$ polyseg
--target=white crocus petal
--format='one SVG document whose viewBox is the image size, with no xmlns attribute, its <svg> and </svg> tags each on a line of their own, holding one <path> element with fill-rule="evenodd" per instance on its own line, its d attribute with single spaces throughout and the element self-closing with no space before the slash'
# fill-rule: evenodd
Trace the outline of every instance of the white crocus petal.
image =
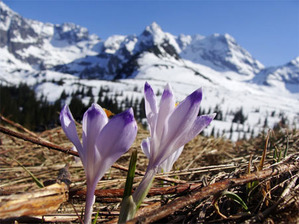
<svg viewBox="0 0 299 224">
<path fill-rule="evenodd" d="M 210 115 L 203 115 L 199 117 L 196 117 L 195 121 L 190 125 L 188 129 L 183 130 L 173 139 L 167 145 L 163 144 L 164 148 L 160 147 L 160 152 L 165 152 L 160 154 L 160 156 L 157 161 L 155 161 L 156 164 L 168 158 L 171 154 L 175 152 L 176 149 L 181 147 L 183 146 L 190 141 L 200 133 L 204 128 L 208 126 L 215 116 L 217 114 L 214 114 Z"/>
<path fill-rule="evenodd" d="M 84 114 L 82 124 L 83 134 L 82 139 L 83 137 L 83 145 L 86 146 L 91 145 L 89 144 L 94 144 L 97 137 L 99 133 L 102 129 L 108 122 L 108 118 L 104 110 L 97 104 L 92 104 L 92 105 Z"/>
<path fill-rule="evenodd" d="M 157 112 L 157 110 L 156 97 L 154 92 L 150 85 L 146 82 L 144 89 L 145 95 L 146 105 L 145 103 L 146 110 L 146 114 L 154 113 L 155 115 Z"/>
<path fill-rule="evenodd" d="M 172 154 L 163 162 L 161 163 L 160 167 L 163 171 L 164 172 L 170 172 L 171 168 L 172 170 L 173 165 L 177 160 L 181 154 L 183 150 L 184 146 L 182 146 L 178 149 Z"/>
<path fill-rule="evenodd" d="M 81 160 L 84 160 L 85 157 L 84 150 L 80 141 L 77 133 L 76 126 L 74 119 L 67 105 L 65 105 L 62 110 L 60 114 L 60 120 L 62 128 L 64 131 L 69 140 L 73 143 L 78 151 Z"/>
</svg>

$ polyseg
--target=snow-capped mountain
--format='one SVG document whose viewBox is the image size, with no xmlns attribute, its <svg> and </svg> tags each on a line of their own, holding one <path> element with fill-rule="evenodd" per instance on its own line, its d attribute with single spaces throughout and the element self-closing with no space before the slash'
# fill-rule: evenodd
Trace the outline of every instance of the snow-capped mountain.
<svg viewBox="0 0 299 224">
<path fill-rule="evenodd" d="M 180 35 L 178 39 L 182 50 L 180 56 L 185 59 L 189 60 L 193 62 L 206 65 L 214 69 L 222 72 L 225 71 L 233 71 L 242 75 L 246 76 L 247 79 L 251 78 L 262 69 L 265 67 L 251 56 L 249 52 L 244 49 L 239 45 L 237 43 L 234 38 L 227 34 L 222 35 L 218 34 L 214 34 L 206 37 L 200 35 L 196 35 L 192 37 L 188 36 Z"/>
<path fill-rule="evenodd" d="M 178 60 L 180 58 L 178 54 L 180 49 L 174 36 L 168 33 L 163 32 L 161 28 L 155 22 L 149 26 L 138 36 L 134 35 L 123 36 L 117 35 L 109 37 L 106 41 L 103 42 L 101 49 L 97 55 L 78 59 L 68 64 L 60 65 L 56 66 L 54 70 L 66 73 L 70 73 L 78 76 L 81 78 L 92 78 L 110 80 L 134 77 L 137 73 L 140 66 L 138 60 L 147 52 L 153 53 L 153 54 L 162 59 L 172 57 Z"/>
<path fill-rule="evenodd" d="M 144 53 L 149 52 L 154 54 L 161 59 L 173 58 L 179 61 L 182 59 L 205 65 L 222 72 L 227 71 L 232 71 L 239 74 L 241 79 L 250 79 L 264 67 L 261 63 L 254 59 L 247 51 L 237 44 L 235 40 L 227 34 L 223 35 L 216 34 L 206 37 L 197 35 L 192 37 L 181 35 L 177 37 L 169 33 L 163 31 L 158 24 L 154 23 L 146 27 L 144 31 L 138 36 L 134 35 L 124 36 L 113 36 L 104 41 L 102 49 L 98 55 L 80 59 L 69 64 L 58 66 L 55 70 L 75 74 L 82 78 L 114 79 L 133 77 L 140 66 L 137 59 L 142 58 Z"/>
<path fill-rule="evenodd" d="M 0 47 L 4 50 L 11 54 L 17 59 L 27 63 L 32 67 L 39 69 L 50 69 L 62 72 L 76 75 L 82 78 L 89 78 L 106 79 L 110 80 L 122 78 L 134 77 L 139 67 L 138 60 L 142 56 L 144 52 L 150 52 L 162 59 L 172 57 L 178 60 L 182 59 L 186 59 L 196 63 L 206 65 L 220 71 L 233 71 L 241 75 L 247 76 L 247 79 L 251 78 L 263 68 L 263 65 L 253 58 L 247 51 L 237 44 L 233 38 L 227 34 L 223 35 L 216 34 L 206 37 L 198 35 L 194 36 L 187 36 L 181 35 L 177 37 L 169 33 L 163 31 L 159 25 L 154 23 L 146 27 L 144 31 L 139 35 L 118 36 L 112 36 L 104 41 L 100 41 L 100 38 L 94 35 L 89 35 L 88 30 L 77 25 L 68 23 L 57 25 L 47 23 L 45 24 L 38 21 L 27 19 L 8 8 L 5 4 L 1 2 Z"/>
<path fill-rule="evenodd" d="M 52 68 L 54 65 L 68 63 L 78 58 L 91 54 L 91 55 L 96 54 L 98 44 L 101 40 L 95 35 L 89 35 L 88 30 L 77 25 L 69 23 L 59 25 L 55 25 L 24 18 L 10 9 L 2 2 L 0 2 L 0 44 L 1 54 L 4 55 L 10 54 L 11 60 L 7 60 L 7 64 L 14 64 L 18 68 L 17 61 L 20 61 L 29 65 L 33 68 L 41 70 Z M 2 58 L 2 62 L 6 58 Z"/>
<path fill-rule="evenodd" d="M 290 62 L 282 66 L 272 67 L 261 70 L 253 79 L 252 81 L 259 84 L 264 85 L 283 87 L 284 86 L 291 92 L 295 93 L 299 93 L 299 57 L 296 58 Z"/>
<path fill-rule="evenodd" d="M 112 98 L 120 102 L 127 98 L 140 100 L 143 96 L 142 91 L 145 80 L 151 83 L 157 93 L 161 93 L 166 82 L 170 82 L 179 101 L 201 86 L 204 90 L 202 109 L 206 112 L 219 112 L 219 117 L 208 130 L 215 129 L 215 133 L 227 136 L 232 134 L 230 130 L 234 130 L 232 139 L 237 139 L 241 132 L 246 136 L 250 135 L 249 129 L 256 134 L 266 126 L 271 127 L 281 119 L 287 116 L 290 124 L 299 124 L 299 104 L 298 75 L 299 67 L 298 58 L 285 65 L 274 68 L 266 68 L 237 43 L 229 34 L 215 34 L 206 37 L 199 35 L 190 36 L 186 35 L 176 36 L 166 32 L 155 22 L 148 26 L 138 35 L 114 35 L 105 40 L 101 40 L 98 36 L 89 34 L 87 29 L 74 24 L 68 23 L 57 25 L 27 19 L 8 8 L 4 3 L 0 1 L 0 84 L 17 84 L 23 81 L 32 86 L 39 96 L 46 96 L 48 100 L 53 102 L 60 97 L 63 93 L 67 95 L 66 103 L 70 102 L 72 94 L 82 88 L 91 88 L 93 96 L 82 96 L 83 103 L 88 104 L 92 98 L 96 101 L 104 95 L 99 96 L 99 91 L 104 87 L 109 90 L 104 93 L 105 97 Z M 246 117 L 244 125 L 233 122 L 237 110 L 242 110 Z"/>
</svg>

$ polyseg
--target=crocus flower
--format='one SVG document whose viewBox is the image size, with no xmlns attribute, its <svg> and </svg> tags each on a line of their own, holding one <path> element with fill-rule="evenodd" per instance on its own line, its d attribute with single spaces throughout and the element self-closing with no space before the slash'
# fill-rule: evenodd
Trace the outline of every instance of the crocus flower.
<svg viewBox="0 0 299 224">
<path fill-rule="evenodd" d="M 160 164 L 159 169 L 160 167 L 159 172 L 170 172 L 171 168 L 172 170 L 173 165 L 179 157 L 181 154 L 183 150 L 184 146 L 183 146 L 178 149 L 172 154 L 163 162 Z M 147 138 L 142 141 L 141 146 L 142 150 L 147 157 L 148 158 L 150 158 L 150 153 L 149 149 L 150 141 L 149 143 L 150 139 L 151 138 Z"/>
<path fill-rule="evenodd" d="M 77 133 L 74 119 L 67 105 L 64 106 L 60 114 L 61 125 L 66 135 L 76 148 L 85 170 L 87 187 L 85 211 L 84 223 L 90 223 L 91 221 L 92 207 L 95 199 L 94 194 L 98 181 L 103 177 L 105 173 L 119 157 L 127 151 L 135 139 L 137 132 L 137 126 L 132 109 L 130 109 L 113 117 L 109 120 L 104 110 L 97 104 L 93 104 L 85 113 L 83 117 L 82 126 L 83 131 L 82 136 L 83 144 L 81 144 Z"/>
<path fill-rule="evenodd" d="M 196 136 L 207 126 L 208 126 L 215 116 L 215 114 L 198 116 L 200 105 L 202 98 L 202 88 L 198 89 L 184 99 L 184 100 L 175 107 L 175 99 L 170 85 L 167 84 L 162 95 L 159 107 L 157 105 L 156 97 L 153 90 L 149 84 L 145 83 L 144 91 L 145 97 L 145 107 L 147 120 L 150 128 L 150 137 L 144 140 L 141 146 L 145 154 L 149 158 L 149 163 L 144 177 L 139 186 L 133 194 L 133 198 L 137 207 L 140 205 L 147 193 L 156 173 L 162 169 L 167 172 L 170 171 L 174 163 L 178 158 L 182 151 L 185 144 L 191 140 Z"/>
</svg>

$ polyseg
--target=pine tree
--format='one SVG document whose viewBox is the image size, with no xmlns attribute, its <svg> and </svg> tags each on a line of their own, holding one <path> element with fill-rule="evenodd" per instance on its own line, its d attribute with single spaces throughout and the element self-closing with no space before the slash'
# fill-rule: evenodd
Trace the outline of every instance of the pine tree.
<svg viewBox="0 0 299 224">
<path fill-rule="evenodd" d="M 268 125 L 268 121 L 267 116 L 264 121 L 263 127 L 266 128 Z"/>
<path fill-rule="evenodd" d="M 87 92 L 86 95 L 86 96 L 91 97 L 93 97 L 92 88 L 93 87 L 89 87 Z"/>
<path fill-rule="evenodd" d="M 80 121 L 81 121 L 84 111 L 87 109 L 80 99 L 76 96 L 72 98 L 69 106 L 75 120 Z"/>
<path fill-rule="evenodd" d="M 210 134 L 213 138 L 215 135 L 215 127 L 213 127 L 211 131 L 211 134 Z"/>
<path fill-rule="evenodd" d="M 140 111 L 140 119 L 146 118 L 145 106 L 145 102 L 143 97 L 140 102 L 140 107 L 139 105 Z"/>
<path fill-rule="evenodd" d="M 241 109 L 237 111 L 234 115 L 234 117 L 232 121 L 235 123 L 245 124 L 244 123 L 246 119 L 247 119 L 244 114 L 243 112 L 243 108 L 241 108 Z"/>
<path fill-rule="evenodd" d="M 65 90 L 63 90 L 60 96 L 60 99 L 65 100 L 66 99 L 68 95 L 66 94 Z"/>
</svg>

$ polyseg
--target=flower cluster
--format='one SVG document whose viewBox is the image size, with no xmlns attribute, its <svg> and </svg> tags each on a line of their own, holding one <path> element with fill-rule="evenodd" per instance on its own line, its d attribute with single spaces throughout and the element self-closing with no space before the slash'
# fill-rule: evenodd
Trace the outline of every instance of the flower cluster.
<svg viewBox="0 0 299 224">
<path fill-rule="evenodd" d="M 149 160 L 148 166 L 144 177 L 138 187 L 125 203 L 130 208 L 121 210 L 122 221 L 128 220 L 134 216 L 138 208 L 148 192 L 155 175 L 160 171 L 168 172 L 171 170 L 174 163 L 179 157 L 183 150 L 185 144 L 191 140 L 203 130 L 214 118 L 216 114 L 198 116 L 200 104 L 202 99 L 202 89 L 198 89 L 188 96 L 181 102 L 177 105 L 171 86 L 167 83 L 158 106 L 156 96 L 151 86 L 147 83 L 145 83 L 144 91 L 146 116 L 150 129 L 150 137 L 142 141 L 141 148 Z M 82 137 L 83 143 L 80 142 L 76 129 L 75 122 L 68 106 L 64 106 L 61 112 L 60 117 L 62 127 L 67 136 L 76 148 L 83 163 L 87 181 L 87 191 L 85 211 L 85 223 L 90 223 L 95 190 L 98 182 L 117 159 L 129 149 L 135 138 L 137 133 L 137 127 L 132 108 L 109 119 L 103 109 L 98 104 L 94 104 L 84 113 L 82 124 L 83 132 Z"/>
</svg>

